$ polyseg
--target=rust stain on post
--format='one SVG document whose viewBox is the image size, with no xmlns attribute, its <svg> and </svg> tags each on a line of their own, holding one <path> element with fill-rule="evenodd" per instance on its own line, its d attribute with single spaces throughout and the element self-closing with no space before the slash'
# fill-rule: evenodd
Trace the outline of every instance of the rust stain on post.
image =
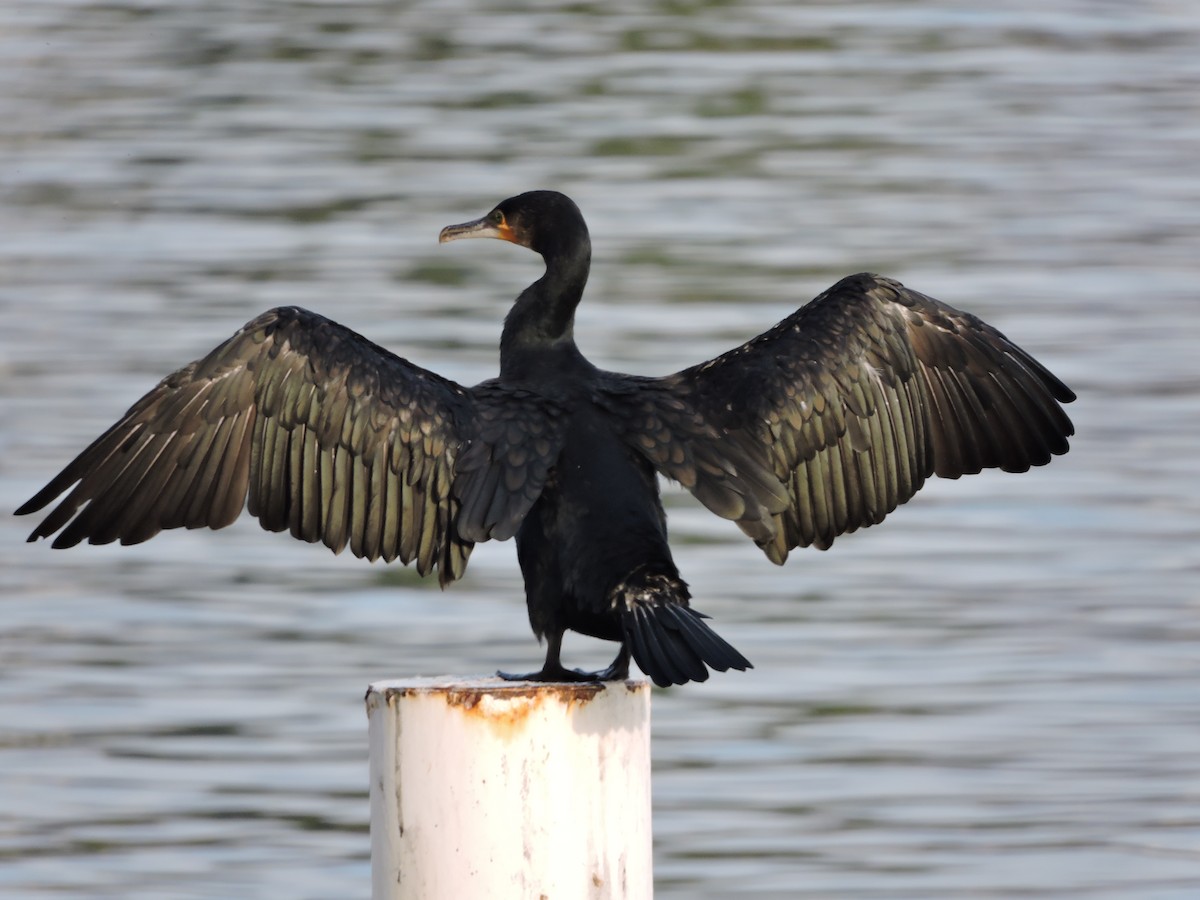
<svg viewBox="0 0 1200 900">
<path fill-rule="evenodd" d="M 464 716 L 484 722 L 496 732 L 511 736 L 523 730 L 532 716 L 547 704 L 561 704 L 571 711 L 588 703 L 605 689 L 603 685 L 595 683 L 580 684 L 500 685 L 493 687 L 452 688 L 446 691 L 446 702 L 449 707 L 458 709 Z"/>
<path fill-rule="evenodd" d="M 541 683 L 508 682 L 497 679 L 482 678 L 474 680 L 458 680 L 453 683 L 439 683 L 440 679 L 430 679 L 428 684 L 373 685 L 368 691 L 366 699 L 368 708 L 381 701 L 394 710 L 402 698 L 441 696 L 446 707 L 458 709 L 465 715 L 511 731 L 523 725 L 532 713 L 548 702 L 557 702 L 572 711 L 587 705 L 604 691 L 624 687 L 627 692 L 634 693 L 646 687 L 644 682 L 629 680 L 621 682 Z"/>
<path fill-rule="evenodd" d="M 449 705 L 472 710 L 478 708 L 488 697 L 500 701 L 511 701 L 526 700 L 542 702 L 548 699 L 556 699 L 568 705 L 584 705 L 605 689 L 605 684 L 592 682 L 576 684 L 567 683 L 537 684 L 520 683 L 509 686 L 503 685 L 466 688 L 462 687 L 448 688 L 446 692 Z"/>
<path fill-rule="evenodd" d="M 458 709 L 466 716 L 488 723 L 496 729 L 512 734 L 523 728 L 531 715 L 546 703 L 559 703 L 571 710 L 584 707 L 606 690 L 622 687 L 632 693 L 644 687 L 643 683 L 630 680 L 619 682 L 545 683 L 511 682 L 479 678 L 476 682 L 438 683 L 436 679 L 427 684 L 386 687 L 381 698 L 390 708 L 395 708 L 402 697 L 442 695 L 447 707 Z M 368 707 L 372 692 L 368 692 Z"/>
</svg>

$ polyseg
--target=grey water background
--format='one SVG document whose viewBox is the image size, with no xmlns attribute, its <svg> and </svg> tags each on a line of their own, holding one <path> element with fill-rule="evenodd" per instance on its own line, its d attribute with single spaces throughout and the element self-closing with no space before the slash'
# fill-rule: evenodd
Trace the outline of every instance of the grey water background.
<svg viewBox="0 0 1200 900">
<path fill-rule="evenodd" d="M 581 347 L 599 365 L 647 374 L 673 372 L 759 333 L 845 273 L 874 269 L 985 317 L 1043 360 L 1079 392 L 1072 454 L 1039 471 L 933 484 L 883 524 L 773 568 L 737 531 L 674 489 L 668 497 L 676 558 L 701 607 L 757 668 L 654 695 L 655 851 L 657 897 L 1200 897 L 1200 301 L 1200 15 L 1192 2 L 771 2 L 386 3 L 8 0 L 0 13 L 0 508 L 10 512 L 155 382 L 273 304 L 297 304 L 323 312 L 422 365 L 469 384 L 494 374 L 500 323 L 510 298 L 541 271 L 532 254 L 497 242 L 436 245 L 437 231 L 529 187 L 561 188 L 580 202 L 594 234 L 594 274 L 576 325 Z M 443 593 L 406 571 L 334 556 L 242 522 L 224 532 L 164 534 L 144 546 L 55 550 L 22 542 L 34 522 L 5 514 L 0 519 L 0 889 L 3 897 L 352 898 L 369 893 L 364 685 L 385 677 L 537 666 L 512 545 L 479 546 L 464 581 Z M 566 645 L 570 664 L 604 665 L 611 647 L 577 638 Z"/>
</svg>

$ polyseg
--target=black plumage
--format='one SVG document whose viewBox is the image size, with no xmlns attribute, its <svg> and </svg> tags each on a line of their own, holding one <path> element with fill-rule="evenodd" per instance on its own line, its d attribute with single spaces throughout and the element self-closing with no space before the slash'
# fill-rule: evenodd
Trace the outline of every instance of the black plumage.
<svg viewBox="0 0 1200 900">
<path fill-rule="evenodd" d="M 226 527 L 247 507 L 266 528 L 370 559 L 415 561 L 421 575 L 437 568 L 443 586 L 461 576 L 475 542 L 516 537 L 532 630 L 549 645 L 543 670 L 524 677 L 545 680 L 626 677 L 631 656 L 658 685 L 706 680 L 709 670 L 746 669 L 751 663 L 709 628 L 672 561 L 656 478 L 660 473 L 682 484 L 713 512 L 735 522 L 777 564 L 796 546 L 829 547 L 836 536 L 879 522 L 935 474 L 950 479 L 991 467 L 1019 473 L 1066 452 L 1073 427 L 1061 406 L 1075 395 L 1042 365 L 983 321 L 874 274 L 848 276 L 764 334 L 715 359 L 662 379 L 600 371 L 582 356 L 573 340 L 573 321 L 590 269 L 590 236 L 577 206 L 560 193 L 538 190 L 506 200 L 480 220 L 443 229 L 441 242 L 477 236 L 509 240 L 543 255 L 547 272 L 520 294 L 504 322 L 498 378 L 467 388 L 424 370 L 317 314 L 289 306 L 265 312 L 203 358 L 166 377 L 17 512 L 32 513 L 60 499 L 29 540 L 57 534 L 52 545 L 144 541 L 165 528 Z M 568 629 L 621 644 L 612 666 L 597 674 L 565 669 L 559 661 L 562 635 Z"/>
</svg>

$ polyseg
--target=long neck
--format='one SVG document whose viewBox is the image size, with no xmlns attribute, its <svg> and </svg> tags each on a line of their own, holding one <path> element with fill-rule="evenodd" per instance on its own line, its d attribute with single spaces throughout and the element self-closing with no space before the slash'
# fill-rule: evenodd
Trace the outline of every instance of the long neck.
<svg viewBox="0 0 1200 900">
<path fill-rule="evenodd" d="M 548 356 L 578 357 L 573 335 L 574 314 L 582 296 L 590 268 L 590 242 L 584 240 L 560 253 L 546 254 L 547 272 L 522 292 L 506 317 L 500 345 L 501 378 L 520 378 L 529 368 Z"/>
</svg>

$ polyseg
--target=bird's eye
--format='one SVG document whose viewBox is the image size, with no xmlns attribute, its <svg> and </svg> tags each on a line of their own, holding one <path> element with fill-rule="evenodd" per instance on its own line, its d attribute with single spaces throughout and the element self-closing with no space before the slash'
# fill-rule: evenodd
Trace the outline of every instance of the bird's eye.
<svg viewBox="0 0 1200 900">
<path fill-rule="evenodd" d="M 490 213 L 489 218 L 495 225 L 503 225 L 505 218 L 503 212 L 498 209 L 495 209 Z"/>
</svg>

